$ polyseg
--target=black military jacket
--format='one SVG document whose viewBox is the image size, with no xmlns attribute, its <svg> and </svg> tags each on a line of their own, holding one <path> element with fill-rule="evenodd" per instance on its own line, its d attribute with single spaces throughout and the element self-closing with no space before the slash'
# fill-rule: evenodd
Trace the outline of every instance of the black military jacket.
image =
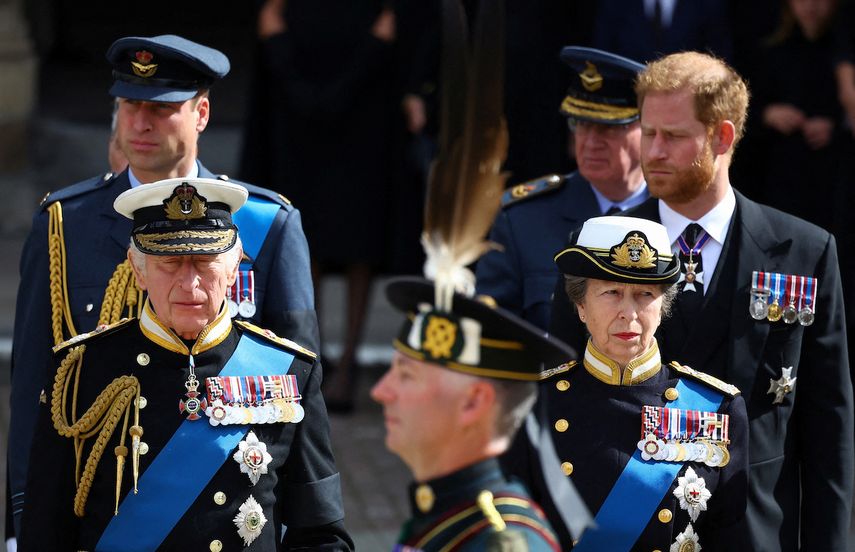
<svg viewBox="0 0 855 552">
<path fill-rule="evenodd" d="M 349 550 L 353 547 L 342 525 L 343 514 L 339 480 L 330 446 L 328 420 L 319 387 L 321 377 L 312 353 L 242 323 L 231 323 L 226 310 L 203 331 L 195 344 L 184 342 L 164 328 L 159 332 L 143 331 L 148 309 L 141 320 L 130 320 L 56 348 L 58 363 L 77 345 L 86 345 L 75 393 L 78 418 L 114 378 L 127 374 L 137 377 L 145 407 L 140 409 L 139 422 L 148 451 L 139 458 L 140 494 L 146 493 L 145 472 L 188 415 L 179 411 L 179 400 L 187 401 L 185 384 L 189 375 L 189 355 L 176 350 L 192 346 L 196 377 L 204 384 L 205 378 L 217 375 L 231 356 L 243 334 L 250 331 L 263 346 L 283 348 L 294 357 L 288 373 L 295 375 L 305 416 L 299 423 L 253 424 L 250 428 L 272 456 L 267 470 L 254 485 L 230 454 L 160 544 L 158 550 Z M 29 499 L 25 510 L 19 542 L 20 550 L 94 550 L 114 512 L 116 496 L 116 457 L 113 452 L 122 432 L 121 423 L 105 445 L 81 519 L 74 515 L 72 506 L 75 493 L 75 453 L 72 439 L 60 436 L 51 421 L 52 389 L 46 389 L 33 447 L 27 488 Z M 233 520 L 250 495 L 259 503 L 267 521 L 251 544 L 246 547 Z M 130 454 L 125 466 L 120 495 L 123 499 L 133 488 Z M 172 476 L 191 473 L 198 460 L 190 456 L 174 467 Z M 96 440 L 93 436 L 85 442 L 81 459 L 85 462 Z M 209 424 L 208 418 L 203 415 L 192 424 Z M 70 420 L 71 394 L 64 407 Z M 131 541 L 122 550 L 136 550 Z"/>
<path fill-rule="evenodd" d="M 655 510 L 646 514 L 646 527 L 632 548 L 639 551 L 668 550 L 690 523 L 704 551 L 727 550 L 744 550 L 743 534 L 747 494 L 747 422 L 743 398 L 732 395 L 733 387 L 711 378 L 686 373 L 684 368 L 660 364 L 658 352 L 653 360 L 632 372 L 632 377 L 620 384 L 606 383 L 602 374 L 581 364 L 542 384 L 537 412 L 545 413 L 541 422 L 547 426 L 562 469 L 576 487 L 593 515 L 597 513 L 641 441 L 642 411 L 644 406 L 665 407 L 674 398 L 673 390 L 681 378 L 688 378 L 710 387 L 723 398 L 717 412 L 729 415 L 730 461 L 725 467 L 711 467 L 699 462 L 686 462 L 678 477 L 685 476 L 689 467 L 704 481 L 711 495 L 696 521 L 691 522 L 688 511 L 681 506 L 673 491 L 679 486 L 676 477 Z M 572 548 L 573 542 L 553 502 L 538 449 L 532 445 L 526 431 L 521 431 L 511 449 L 502 460 L 506 468 L 530 488 L 533 499 L 541 504 L 560 539 L 563 551 Z M 626 503 L 626 516 L 638 515 L 634 504 Z"/>
</svg>

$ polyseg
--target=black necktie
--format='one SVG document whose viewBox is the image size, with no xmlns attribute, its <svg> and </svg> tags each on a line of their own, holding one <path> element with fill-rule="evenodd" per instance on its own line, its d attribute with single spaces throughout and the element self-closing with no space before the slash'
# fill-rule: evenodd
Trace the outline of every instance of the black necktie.
<svg viewBox="0 0 855 552">
<path fill-rule="evenodd" d="M 612 205 L 603 215 L 608 216 L 616 214 L 622 212 L 622 209 L 616 205 Z"/>
<path fill-rule="evenodd" d="M 704 294 L 704 279 L 701 253 L 697 251 L 690 255 L 683 252 L 681 247 L 680 255 L 682 277 L 679 285 L 681 290 L 679 302 L 682 311 L 690 319 L 700 312 Z M 686 227 L 682 235 L 690 251 L 694 248 L 703 230 L 698 224 L 692 223 Z"/>
</svg>

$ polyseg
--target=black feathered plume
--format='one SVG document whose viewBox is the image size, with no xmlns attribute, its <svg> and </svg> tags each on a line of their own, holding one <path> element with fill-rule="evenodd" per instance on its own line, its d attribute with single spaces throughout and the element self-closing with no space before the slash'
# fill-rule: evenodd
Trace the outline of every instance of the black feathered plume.
<svg viewBox="0 0 855 552">
<path fill-rule="evenodd" d="M 503 114 L 504 6 L 500 0 L 488 0 L 481 2 L 471 47 L 469 43 L 465 16 L 459 0 L 443 0 L 441 76 L 442 88 L 442 106 L 439 151 L 431 169 L 425 211 L 425 221 L 422 241 L 426 254 L 425 275 L 436 283 L 436 308 L 449 311 L 454 290 L 469 295 L 474 295 L 474 275 L 466 267 L 492 247 L 485 239 L 499 208 L 506 177 L 500 170 L 506 156 L 508 143 L 507 130 Z"/>
</svg>

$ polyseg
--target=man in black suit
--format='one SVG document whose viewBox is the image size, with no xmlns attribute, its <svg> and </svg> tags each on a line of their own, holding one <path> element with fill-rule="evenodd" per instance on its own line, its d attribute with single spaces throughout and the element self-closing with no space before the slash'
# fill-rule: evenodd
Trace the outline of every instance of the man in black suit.
<svg viewBox="0 0 855 552">
<path fill-rule="evenodd" d="M 745 198 L 731 186 L 728 170 L 747 117 L 748 91 L 742 78 L 722 61 L 695 51 L 671 55 L 651 63 L 640 75 L 636 87 L 641 112 L 643 169 L 652 197 L 630 213 L 665 224 L 674 250 L 683 258 L 681 288 L 673 315 L 660 326 L 658 337 L 664 359 L 679 359 L 690 366 L 736 385 L 746 399 L 749 422 L 749 492 L 747 517 L 753 550 L 847 550 L 853 479 L 853 400 L 846 342 L 844 305 L 834 236 L 816 226 Z M 563 292 L 555 294 L 551 333 L 573 345 L 585 338 Z"/>
</svg>

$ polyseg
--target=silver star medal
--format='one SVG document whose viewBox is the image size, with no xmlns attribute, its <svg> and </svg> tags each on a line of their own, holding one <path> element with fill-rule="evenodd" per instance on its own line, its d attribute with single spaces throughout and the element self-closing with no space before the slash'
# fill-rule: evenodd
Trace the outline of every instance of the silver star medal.
<svg viewBox="0 0 855 552">
<path fill-rule="evenodd" d="M 703 549 L 699 543 L 699 537 L 695 532 L 690 522 L 686 529 L 677 536 L 675 541 L 671 546 L 669 552 L 699 552 Z"/>
<path fill-rule="evenodd" d="M 246 546 L 249 546 L 260 534 L 267 521 L 262 508 L 257 502 L 251 494 L 248 499 L 240 506 L 239 512 L 233 520 L 238 529 L 238 534 L 243 540 Z"/>
<path fill-rule="evenodd" d="M 208 407 L 205 412 L 209 419 L 209 423 L 213 426 L 217 426 L 224 423 L 227 415 L 227 411 L 221 399 L 217 399 L 208 403 Z"/>
<path fill-rule="evenodd" d="M 766 394 L 775 394 L 775 398 L 773 400 L 773 404 L 782 404 L 785 395 L 791 393 L 794 389 L 797 378 L 791 377 L 793 367 L 791 366 L 787 368 L 782 368 L 782 376 L 778 380 L 770 379 L 770 387 Z"/>
<path fill-rule="evenodd" d="M 253 431 L 249 431 L 245 439 L 239 443 L 239 447 L 233 456 L 233 460 L 239 464 L 241 472 L 247 474 L 253 485 L 257 483 L 261 474 L 268 474 L 268 464 L 272 461 L 272 457 L 267 451 L 267 447 L 265 443 L 259 441 Z"/>
<path fill-rule="evenodd" d="M 694 284 L 696 283 L 704 285 L 703 271 L 699 272 L 695 272 L 696 263 L 692 262 L 689 262 L 685 264 L 686 272 L 681 272 L 677 284 L 685 282 L 682 288 L 682 291 L 698 291 Z"/>
<path fill-rule="evenodd" d="M 696 521 L 701 511 L 707 511 L 707 501 L 711 497 L 711 493 L 706 487 L 705 479 L 698 477 L 692 467 L 688 467 L 683 476 L 678 478 L 678 486 L 672 493 L 679 501 L 680 507 L 688 512 L 692 522 Z"/>
</svg>

